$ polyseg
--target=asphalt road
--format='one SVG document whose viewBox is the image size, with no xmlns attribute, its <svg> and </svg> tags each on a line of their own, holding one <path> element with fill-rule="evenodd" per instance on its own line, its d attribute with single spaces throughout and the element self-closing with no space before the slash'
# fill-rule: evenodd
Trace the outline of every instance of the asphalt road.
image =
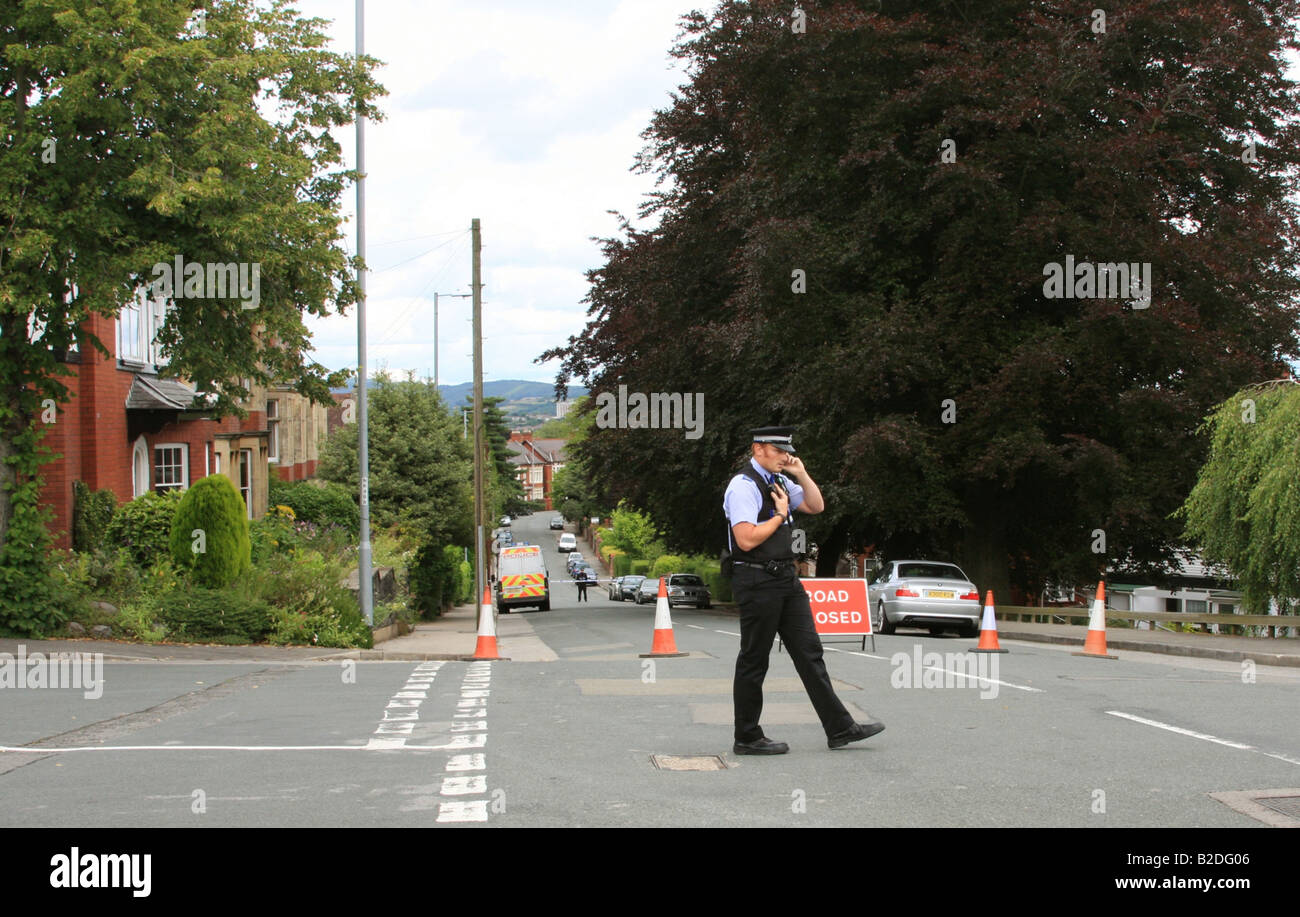
<svg viewBox="0 0 1300 917">
<path fill-rule="evenodd" d="M 649 660 L 654 607 L 612 602 L 597 588 L 579 605 L 573 585 L 555 583 L 551 611 L 522 616 L 557 659 L 546 662 L 324 662 L 305 659 L 106 661 L 101 697 L 71 688 L 0 691 L 0 826 L 1082 826 L 1249 827 L 1263 824 L 1208 794 L 1300 786 L 1300 711 L 1293 702 L 1300 671 L 1260 666 L 1252 675 L 1239 664 L 1129 653 L 1118 660 L 1083 659 L 1053 645 L 1004 642 L 1010 653 L 972 664 L 972 640 L 905 632 L 867 644 L 828 644 L 828 667 L 849 709 L 884 720 L 887 731 L 862 743 L 830 751 L 786 654 L 773 652 L 763 723 L 768 734 L 791 745 L 788 756 L 739 758 L 732 754 L 730 680 L 738 641 L 735 615 L 680 609 L 673 614 L 680 658 Z M 536 526 L 557 580 L 553 542 L 543 513 L 517 527 Z M 675 770 L 655 765 L 664 765 L 718 766 L 716 770 Z"/>
</svg>

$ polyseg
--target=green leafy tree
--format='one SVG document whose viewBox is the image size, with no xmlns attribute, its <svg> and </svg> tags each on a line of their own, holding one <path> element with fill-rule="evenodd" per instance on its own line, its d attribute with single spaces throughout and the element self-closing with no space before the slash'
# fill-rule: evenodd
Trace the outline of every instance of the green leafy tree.
<svg viewBox="0 0 1300 917">
<path fill-rule="evenodd" d="M 431 384 L 415 380 L 394 381 L 386 374 L 377 375 L 368 395 L 370 488 L 371 518 L 378 527 L 402 524 L 439 544 L 471 544 L 472 494 L 471 448 L 462 436 L 459 416 L 453 418 Z M 336 430 L 322 446 L 317 474 L 323 480 L 345 485 L 353 494 L 359 491 L 357 424 L 348 424 Z"/>
<path fill-rule="evenodd" d="M 155 264 L 227 264 L 258 265 L 259 290 L 250 303 L 208 288 L 174 297 L 159 339 L 170 375 L 191 380 L 217 414 L 234 412 L 247 392 L 239 380 L 282 381 L 313 398 L 327 402 L 330 374 L 304 357 L 309 338 L 301 314 L 324 314 L 354 302 L 353 263 L 344 249 L 339 204 L 348 179 L 334 132 L 356 116 L 379 117 L 371 101 L 383 92 L 369 74 L 377 62 L 327 51 L 322 20 L 301 19 L 286 0 L 216 0 L 197 12 L 189 0 L 141 0 L 126 5 L 79 0 L 57 3 L 0 0 L 4 39 L 0 54 L 0 116 L 6 140 L 0 147 L 0 525 L 0 569 L 29 584 L 21 601 L 30 617 L 43 572 L 45 533 L 36 502 L 42 453 L 38 443 L 52 404 L 67 402 L 61 354 L 72 348 L 105 350 L 84 325 L 91 315 L 111 316 L 159 277 Z"/>
<path fill-rule="evenodd" d="M 1272 599 L 1286 612 L 1300 600 L 1300 385 L 1290 381 L 1247 387 L 1221 404 L 1205 423 L 1211 438 L 1209 457 L 1179 515 L 1186 521 L 1186 536 L 1199 547 L 1205 560 L 1226 566 L 1238 580 L 1247 610 L 1265 614 Z"/>
<path fill-rule="evenodd" d="M 638 558 L 650 558 L 663 552 L 655 550 L 660 533 L 650 516 L 620 503 L 611 516 L 612 526 L 607 543 Z"/>
<path fill-rule="evenodd" d="M 172 560 L 179 568 L 191 571 L 194 581 L 200 585 L 216 589 L 223 588 L 249 572 L 251 565 L 251 546 L 246 508 L 242 497 L 225 475 L 213 474 L 199 480 L 186 490 L 177 507 L 170 534 L 169 546 Z"/>
<path fill-rule="evenodd" d="M 1295 0 L 1192 0 L 1178 4 L 1137 0 L 1109 13 L 1103 32 L 1076 4 L 972 0 L 871 4 L 834 0 L 804 3 L 808 28 L 795 34 L 786 2 L 723 0 L 712 13 L 688 15 L 676 51 L 692 77 L 650 124 L 640 166 L 662 182 L 641 211 L 653 229 L 624 224 L 590 277 L 590 324 L 566 346 L 545 353 L 599 396 L 617 391 L 703 393 L 706 410 L 701 438 L 688 440 L 680 429 L 600 429 L 575 448 L 605 499 L 652 507 L 674 550 L 716 552 L 723 542 L 722 489 L 747 452 L 748 427 L 796 423 L 800 453 L 827 497 L 827 512 L 801 522 L 819 548 L 819 573 L 828 574 L 845 548 L 875 545 L 891 556 L 926 554 L 960 561 L 982 588 L 1036 590 L 1043 582 L 1091 580 L 1110 564 L 1156 570 L 1173 560 L 1182 532 L 1170 515 L 1190 492 L 1207 443 L 1196 429 L 1208 410 L 1247 382 L 1272 376 L 1297 347 L 1296 161 L 1300 100 L 1282 71 L 1298 8 Z M 1151 264 L 1151 298 L 1048 298 L 1045 269 L 1074 262 Z"/>
<path fill-rule="evenodd" d="M 458 545 L 473 544 L 472 446 L 463 436 L 459 416 L 453 416 L 431 382 L 409 378 L 397 383 L 385 374 L 378 375 L 368 397 L 371 520 L 378 526 L 400 525 L 419 542 L 409 573 L 409 581 L 416 607 L 426 615 L 436 614 L 452 598 L 459 582 Z M 317 473 L 322 479 L 344 485 L 357 493 L 359 484 L 356 423 L 337 429 L 322 447 Z"/>
</svg>

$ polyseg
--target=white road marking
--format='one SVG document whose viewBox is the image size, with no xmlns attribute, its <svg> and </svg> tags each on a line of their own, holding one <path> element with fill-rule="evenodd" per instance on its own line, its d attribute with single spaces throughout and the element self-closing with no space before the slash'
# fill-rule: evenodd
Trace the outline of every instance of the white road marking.
<svg viewBox="0 0 1300 917">
<path fill-rule="evenodd" d="M 973 676 L 968 673 L 935 666 L 926 666 L 925 669 L 946 672 L 958 677 L 969 678 L 977 681 L 991 683 L 1036 693 L 1046 693 L 1044 689 L 1020 685 L 996 679 L 979 676 Z M 824 649 L 828 651 L 843 653 L 860 657 L 886 661 L 890 661 L 889 657 L 881 656 L 858 651 L 847 651 L 835 647 L 825 646 Z"/>
<path fill-rule="evenodd" d="M 1119 711 L 1106 711 L 1106 713 L 1132 721 L 1229 747 L 1234 749 L 1251 751 L 1292 764 L 1300 765 L 1300 760 L 1293 759 L 1283 755 L 1266 752 L 1254 746 L 1221 738 Z"/>
<path fill-rule="evenodd" d="M 1035 693 L 1045 693 L 1044 689 L 1037 688 L 1019 685 L 1001 680 L 979 676 L 972 676 L 967 673 L 935 666 L 927 666 L 926 669 L 941 671 L 952 674 L 959 677 L 1006 686 Z"/>
<path fill-rule="evenodd" d="M 825 646 L 824 649 L 828 651 L 837 652 L 867 658 L 876 659 L 884 661 L 888 661 L 888 657 L 885 657 L 859 651 L 853 651 L 843 650 L 835 647 Z"/>
<path fill-rule="evenodd" d="M 486 775 L 469 775 L 467 776 L 448 776 L 444 778 L 441 790 L 441 795 L 465 795 L 483 793 L 487 792 Z"/>
<path fill-rule="evenodd" d="M 385 750 L 417 750 L 421 751 L 445 749 L 450 746 L 418 746 L 406 745 L 404 739 L 381 738 L 371 738 L 366 745 L 312 745 L 278 746 L 196 745 L 99 746 L 79 747 L 56 747 L 44 748 L 0 746 L 0 753 L 60 754 L 68 752 L 153 751 L 227 751 L 246 752 L 269 751 L 362 751 Z"/>
<path fill-rule="evenodd" d="M 438 816 L 436 821 L 440 823 L 449 822 L 484 822 L 488 821 L 487 800 L 472 800 L 468 801 L 456 801 L 440 803 Z"/>
<path fill-rule="evenodd" d="M 696 629 L 709 629 L 707 627 L 687 623 L 685 626 L 690 627 Z"/>
<path fill-rule="evenodd" d="M 486 709 L 490 679 L 490 666 L 484 662 L 469 666 L 463 679 L 457 707 L 462 711 L 452 715 L 464 720 L 452 723 L 449 730 L 452 734 L 448 748 L 468 748 L 485 746 L 487 737 Z M 441 796 L 464 796 L 488 793 L 486 774 L 465 774 L 466 771 L 484 771 L 487 767 L 484 753 L 450 755 L 444 770 L 457 775 L 443 777 Z M 467 799 L 440 803 L 437 823 L 470 822 L 487 822 L 489 817 L 487 799 Z"/>
<path fill-rule="evenodd" d="M 716 630 L 715 632 L 726 635 L 735 636 L 740 638 L 741 634 L 733 632 L 726 631 L 720 630 Z"/>
<path fill-rule="evenodd" d="M 485 769 L 485 755 L 481 753 L 471 753 L 473 754 L 454 755 L 449 758 L 445 769 L 450 772 L 458 771 L 481 770 Z"/>
</svg>

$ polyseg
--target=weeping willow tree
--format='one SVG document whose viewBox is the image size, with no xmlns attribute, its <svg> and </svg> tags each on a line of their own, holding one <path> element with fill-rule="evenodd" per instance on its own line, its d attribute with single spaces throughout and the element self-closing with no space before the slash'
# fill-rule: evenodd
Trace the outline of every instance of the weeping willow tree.
<svg viewBox="0 0 1300 917">
<path fill-rule="evenodd" d="M 1258 613 L 1267 611 L 1270 599 L 1275 599 L 1281 611 L 1290 612 L 1300 597 L 1300 385 L 1284 380 L 1245 388 L 1217 408 L 1204 424 L 1212 439 L 1210 456 L 1179 514 L 1186 520 L 1186 536 L 1200 547 L 1205 560 L 1226 566 L 1240 582 L 1245 609 Z"/>
</svg>

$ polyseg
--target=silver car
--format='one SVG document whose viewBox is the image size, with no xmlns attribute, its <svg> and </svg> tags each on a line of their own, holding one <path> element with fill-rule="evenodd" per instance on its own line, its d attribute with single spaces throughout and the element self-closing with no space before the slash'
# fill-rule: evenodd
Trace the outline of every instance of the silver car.
<svg viewBox="0 0 1300 917">
<path fill-rule="evenodd" d="M 646 603 L 657 603 L 660 583 L 660 578 L 646 576 L 638 586 L 634 596 L 635 604 L 640 605 Z"/>
<path fill-rule="evenodd" d="M 982 612 L 978 590 L 962 570 L 954 564 L 933 561 L 899 560 L 887 563 L 868 587 L 873 630 L 883 634 L 892 633 L 896 626 L 928 628 L 932 634 L 954 628 L 963 636 L 978 636 Z"/>
</svg>

